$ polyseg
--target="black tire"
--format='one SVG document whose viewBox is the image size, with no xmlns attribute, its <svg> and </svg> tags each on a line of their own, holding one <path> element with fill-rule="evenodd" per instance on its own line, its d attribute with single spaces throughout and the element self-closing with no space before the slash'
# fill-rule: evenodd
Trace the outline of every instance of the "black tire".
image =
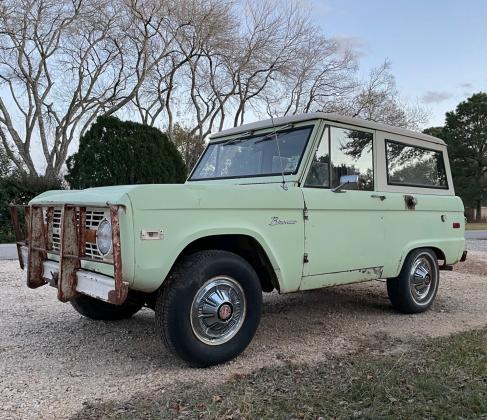
<svg viewBox="0 0 487 420">
<path fill-rule="evenodd" d="M 86 295 L 80 295 L 69 302 L 77 312 L 86 317 L 96 320 L 101 320 L 110 321 L 126 319 L 131 317 L 142 308 L 143 302 L 130 298 L 130 293 L 126 301 L 120 305 L 114 305 L 91 297 Z"/>
<path fill-rule="evenodd" d="M 410 252 L 405 260 L 399 276 L 387 280 L 387 289 L 390 300 L 394 308 L 404 313 L 411 314 L 423 312 L 427 310 L 432 304 L 437 294 L 439 283 L 439 269 L 436 255 L 431 249 L 425 248 L 420 248 Z M 424 274 L 414 269 L 418 264 L 428 272 Z M 412 274 L 413 270 L 419 274 L 415 275 Z"/>
<path fill-rule="evenodd" d="M 259 325 L 262 307 L 262 291 L 260 281 L 253 267 L 242 257 L 227 251 L 209 250 L 195 253 L 183 258 L 177 265 L 168 278 L 159 292 L 156 302 L 155 314 L 156 320 L 156 330 L 170 351 L 194 367 L 205 367 L 226 362 L 236 357 L 245 349 L 252 339 Z M 228 341 L 218 344 L 209 344 L 197 335 L 198 328 L 194 326 L 194 305 L 198 296 L 219 279 L 231 279 L 239 289 L 245 310 L 238 312 L 231 308 L 229 318 L 218 322 L 236 322 L 238 316 L 240 328 L 236 329 L 234 335 L 228 337 Z M 224 302 L 214 312 L 220 316 Z M 202 297 L 201 302 L 207 302 Z"/>
</svg>

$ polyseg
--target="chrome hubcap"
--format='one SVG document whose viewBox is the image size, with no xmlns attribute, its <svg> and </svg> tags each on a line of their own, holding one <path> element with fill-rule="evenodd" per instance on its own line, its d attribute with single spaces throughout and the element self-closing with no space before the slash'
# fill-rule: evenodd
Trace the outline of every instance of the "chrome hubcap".
<svg viewBox="0 0 487 420">
<path fill-rule="evenodd" d="M 425 256 L 419 256 L 413 264 L 410 274 L 410 287 L 413 299 L 418 303 L 421 304 L 427 303 L 431 296 L 431 293 L 434 289 L 435 274 L 433 268 L 432 262 Z"/>
<path fill-rule="evenodd" d="M 219 345 L 231 340 L 240 329 L 246 316 L 246 304 L 245 295 L 242 288 L 238 282 L 231 277 L 221 276 L 209 280 L 199 289 L 193 301 L 191 309 L 191 326 L 196 337 L 205 344 L 214 345 Z"/>
<path fill-rule="evenodd" d="M 218 316 L 220 320 L 225 321 L 229 320 L 231 317 L 233 313 L 233 309 L 231 305 L 226 303 L 225 303 L 221 305 L 218 310 Z"/>
</svg>

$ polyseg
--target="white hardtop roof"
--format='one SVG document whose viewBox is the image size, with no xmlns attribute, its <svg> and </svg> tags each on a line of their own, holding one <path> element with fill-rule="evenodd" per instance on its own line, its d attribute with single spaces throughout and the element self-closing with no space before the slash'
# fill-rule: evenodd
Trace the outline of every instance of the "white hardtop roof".
<svg viewBox="0 0 487 420">
<path fill-rule="evenodd" d="M 221 131 L 210 136 L 210 142 L 219 138 L 233 135 L 250 131 L 255 131 L 275 126 L 276 128 L 283 125 L 319 119 L 371 129 L 419 139 L 436 144 L 445 145 L 444 141 L 438 138 L 418 132 L 358 118 L 345 116 L 335 113 L 315 112 L 276 118 L 264 120 L 246 124 Z"/>
</svg>

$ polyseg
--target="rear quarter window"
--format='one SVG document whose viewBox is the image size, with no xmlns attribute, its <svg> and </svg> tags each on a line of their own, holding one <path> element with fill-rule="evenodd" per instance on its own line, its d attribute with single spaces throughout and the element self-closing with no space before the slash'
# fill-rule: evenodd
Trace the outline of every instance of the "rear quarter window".
<svg viewBox="0 0 487 420">
<path fill-rule="evenodd" d="M 389 185 L 395 185 L 442 189 L 448 189 L 446 172 L 443 152 L 423 147 L 406 144 L 390 140 L 386 140 L 387 181 Z"/>
</svg>

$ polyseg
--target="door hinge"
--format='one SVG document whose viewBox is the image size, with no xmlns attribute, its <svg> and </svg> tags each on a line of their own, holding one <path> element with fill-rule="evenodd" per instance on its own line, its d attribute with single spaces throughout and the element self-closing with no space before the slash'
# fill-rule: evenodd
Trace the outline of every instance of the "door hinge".
<svg viewBox="0 0 487 420">
<path fill-rule="evenodd" d="M 303 262 L 306 263 L 308 263 L 309 262 L 308 253 L 305 253 L 303 258 Z"/>
<path fill-rule="evenodd" d="M 309 215 L 307 207 L 304 207 L 303 212 L 303 218 L 305 221 L 309 219 Z"/>
</svg>

